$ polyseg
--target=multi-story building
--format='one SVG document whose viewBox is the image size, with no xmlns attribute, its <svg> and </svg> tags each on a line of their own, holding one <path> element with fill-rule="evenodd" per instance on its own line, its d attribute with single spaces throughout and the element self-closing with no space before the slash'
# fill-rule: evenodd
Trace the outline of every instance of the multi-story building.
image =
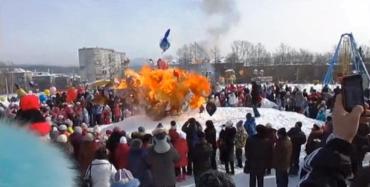
<svg viewBox="0 0 370 187">
<path fill-rule="evenodd" d="M 92 82 L 97 80 L 106 79 L 110 79 L 120 75 L 123 71 L 124 68 L 128 66 L 129 61 L 125 53 L 115 51 L 112 49 L 99 48 L 95 48 L 83 48 L 79 49 L 79 68 L 82 81 Z"/>
</svg>

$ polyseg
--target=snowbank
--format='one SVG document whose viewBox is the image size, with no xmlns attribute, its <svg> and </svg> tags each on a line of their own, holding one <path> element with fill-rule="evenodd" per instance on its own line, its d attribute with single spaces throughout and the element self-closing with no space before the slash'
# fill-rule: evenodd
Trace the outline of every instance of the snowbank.
<svg viewBox="0 0 370 187">
<path fill-rule="evenodd" d="M 105 130 L 112 129 L 115 127 L 119 127 L 123 129 L 128 132 L 137 131 L 138 126 L 142 126 L 146 128 L 148 132 L 154 129 L 158 123 L 162 123 L 165 128 L 170 128 L 170 120 L 174 120 L 178 123 L 178 128 L 181 128 L 181 125 L 185 123 L 188 118 L 193 117 L 196 119 L 204 126 L 207 120 L 212 120 L 214 123 L 216 128 L 219 129 L 227 120 L 231 120 L 234 124 L 240 120 L 244 120 L 247 113 L 253 113 L 252 108 L 238 107 L 219 107 L 216 112 L 213 116 L 209 116 L 207 112 L 200 113 L 196 111 L 192 111 L 178 116 L 173 116 L 167 117 L 159 121 L 153 121 L 148 117 L 144 115 L 139 115 L 127 118 L 123 121 L 116 123 L 99 127 L 99 130 L 105 132 Z M 301 121 L 303 124 L 303 131 L 308 134 L 310 131 L 314 123 L 319 124 L 323 124 L 323 122 L 308 118 L 301 114 L 293 112 L 280 111 L 272 108 L 259 108 L 260 113 L 262 117 L 256 118 L 257 124 L 262 124 L 271 123 L 273 128 L 279 129 L 277 128 L 285 127 L 288 131 L 297 121 Z"/>
</svg>

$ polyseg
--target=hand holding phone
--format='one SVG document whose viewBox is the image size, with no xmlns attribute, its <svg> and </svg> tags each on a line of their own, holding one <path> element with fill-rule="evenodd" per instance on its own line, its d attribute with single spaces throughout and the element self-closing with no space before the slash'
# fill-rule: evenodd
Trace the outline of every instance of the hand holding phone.
<svg viewBox="0 0 370 187">
<path fill-rule="evenodd" d="M 362 81 L 362 76 L 358 74 L 354 75 L 348 76 L 342 79 L 342 90 L 343 98 L 342 96 L 344 108 L 347 112 L 351 112 L 352 110 L 356 105 L 365 106 L 364 91 Z"/>
</svg>

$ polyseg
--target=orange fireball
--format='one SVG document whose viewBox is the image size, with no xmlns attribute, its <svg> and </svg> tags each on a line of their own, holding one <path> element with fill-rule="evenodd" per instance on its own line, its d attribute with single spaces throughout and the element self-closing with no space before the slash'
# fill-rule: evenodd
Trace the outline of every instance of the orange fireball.
<svg viewBox="0 0 370 187">
<path fill-rule="evenodd" d="M 206 99 L 211 93 L 211 87 L 207 78 L 196 73 L 177 68 L 159 69 L 154 69 L 145 65 L 140 71 L 140 73 L 137 73 L 132 70 L 125 70 L 125 79 L 121 80 L 116 89 L 126 90 L 128 89 L 135 90 L 137 100 L 139 105 L 144 106 L 147 110 L 159 110 L 160 113 L 178 114 L 189 108 L 194 109 L 198 108 L 205 103 Z M 149 113 L 154 113 L 151 111 L 146 111 Z"/>
</svg>

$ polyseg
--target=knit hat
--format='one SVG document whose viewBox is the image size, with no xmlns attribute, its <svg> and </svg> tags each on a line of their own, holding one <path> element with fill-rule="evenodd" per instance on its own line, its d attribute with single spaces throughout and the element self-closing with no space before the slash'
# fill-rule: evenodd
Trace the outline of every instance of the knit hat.
<svg viewBox="0 0 370 187">
<path fill-rule="evenodd" d="M 67 130 L 67 126 L 65 125 L 60 125 L 58 128 L 59 131 L 66 131 Z"/>
<path fill-rule="evenodd" d="M 124 136 L 123 135 L 120 139 L 120 144 L 127 144 L 127 138 Z"/>
<path fill-rule="evenodd" d="M 68 119 L 66 119 L 65 122 L 65 124 L 69 127 L 73 126 L 73 124 L 72 120 Z"/>
<path fill-rule="evenodd" d="M 226 127 L 232 127 L 233 125 L 232 121 L 230 120 L 229 119 L 226 123 Z"/>
<path fill-rule="evenodd" d="M 138 132 L 143 133 L 145 133 L 145 128 L 141 126 L 139 127 L 138 128 Z"/>
<path fill-rule="evenodd" d="M 82 123 L 81 126 L 82 129 L 87 129 L 88 127 L 89 126 L 85 123 Z"/>
<path fill-rule="evenodd" d="M 79 134 L 82 134 L 82 128 L 79 126 L 75 126 L 74 131 Z"/>
<path fill-rule="evenodd" d="M 60 143 L 67 143 L 68 139 L 66 135 L 65 134 L 61 134 L 57 137 L 56 141 Z"/>
<path fill-rule="evenodd" d="M 35 95 L 26 95 L 22 97 L 21 96 L 20 103 L 20 109 L 24 111 L 27 110 L 35 109 L 38 110 L 40 109 L 40 104 L 41 106 L 39 98 Z"/>
</svg>

